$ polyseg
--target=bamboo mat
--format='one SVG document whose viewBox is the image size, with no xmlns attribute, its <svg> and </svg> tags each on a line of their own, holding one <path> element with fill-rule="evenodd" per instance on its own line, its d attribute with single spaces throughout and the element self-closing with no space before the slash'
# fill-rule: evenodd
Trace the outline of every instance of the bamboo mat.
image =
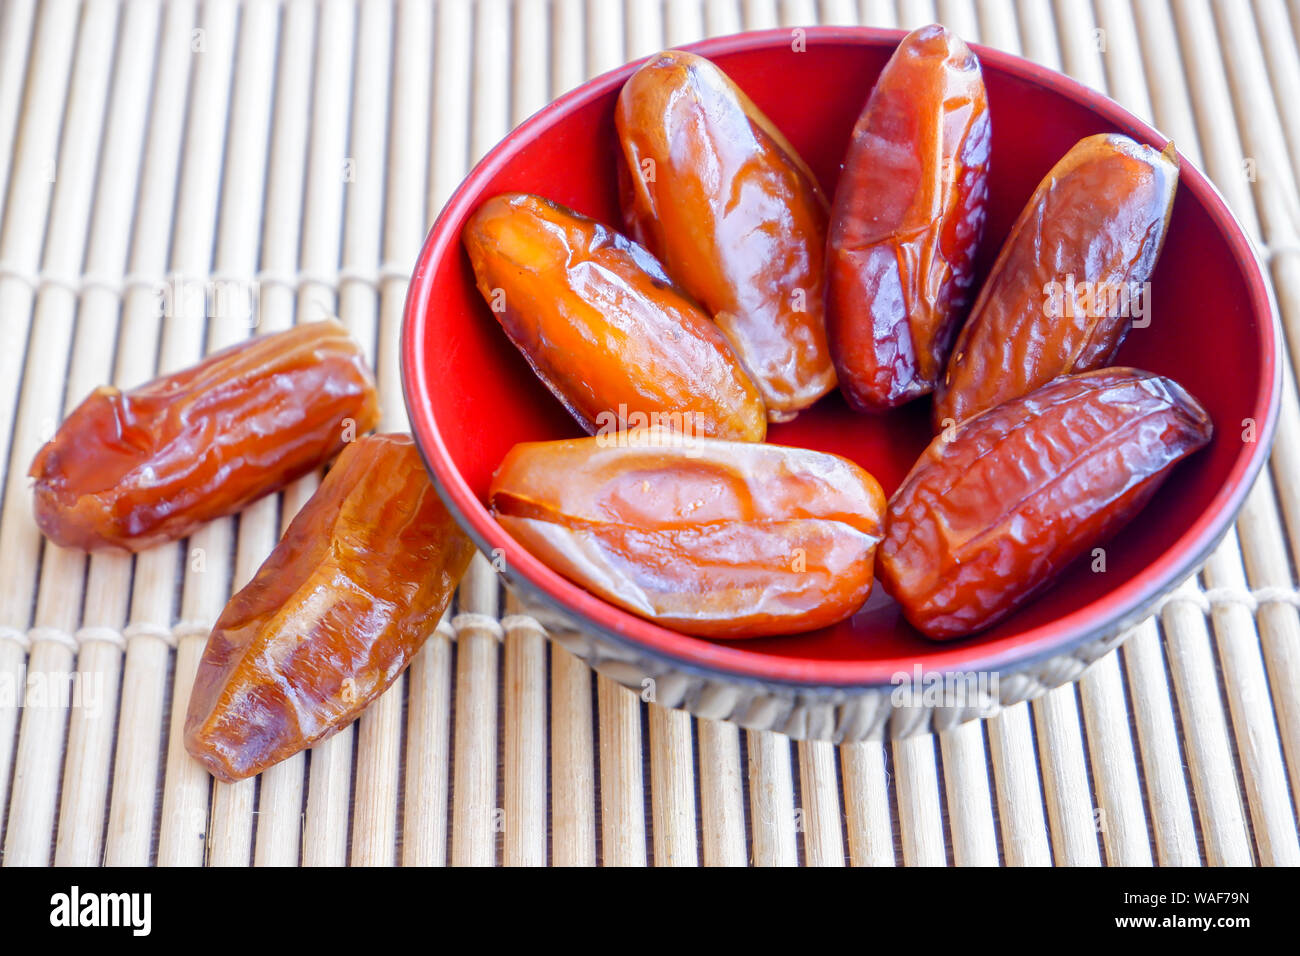
<svg viewBox="0 0 1300 956">
<path fill-rule="evenodd" d="M 65 411 L 101 382 L 134 385 L 250 333 L 236 322 L 205 322 L 203 303 L 160 319 L 158 288 L 169 276 L 258 289 L 261 331 L 337 313 L 373 354 L 390 430 L 404 428 L 396 349 L 407 276 L 429 223 L 473 162 L 547 100 L 631 58 L 713 34 L 821 22 L 911 27 L 939 19 L 967 38 L 1028 56 L 1106 92 L 1168 134 L 1218 185 L 1267 260 L 1294 361 L 1300 354 L 1300 0 L 819 0 L 551 0 L 460 2 L 140 2 L 4 0 L 0 12 L 0 596 L 0 836 L 3 864 L 833 864 L 1300 864 L 1295 807 L 1300 788 L 1300 398 L 1288 367 L 1277 446 L 1235 529 L 1200 574 L 1076 684 L 934 736 L 838 747 L 754 732 L 661 709 L 589 671 L 515 610 L 480 557 L 459 593 L 457 608 L 403 678 L 350 729 L 250 781 L 218 785 L 183 752 L 178 732 L 206 632 L 232 591 L 247 581 L 314 486 L 314 478 L 198 532 L 187 542 L 126 559 L 46 548 L 31 519 L 26 465 Z"/>
</svg>

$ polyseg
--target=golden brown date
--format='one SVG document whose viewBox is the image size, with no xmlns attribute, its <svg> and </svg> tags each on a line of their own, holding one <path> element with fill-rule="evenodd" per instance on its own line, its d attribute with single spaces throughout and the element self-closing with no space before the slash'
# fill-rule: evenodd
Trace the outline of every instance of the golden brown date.
<svg viewBox="0 0 1300 956">
<path fill-rule="evenodd" d="M 342 729 L 397 678 L 436 626 L 473 554 L 473 546 L 442 505 L 411 439 L 405 435 L 373 435 L 348 445 L 255 576 L 227 605 L 210 635 L 196 675 L 185 723 L 186 749 L 219 779 L 230 781 L 251 776 Z"/>
<path fill-rule="evenodd" d="M 350 438 L 367 432 L 378 423 L 379 411 L 373 377 L 358 346 L 337 321 L 323 321 L 252 339 L 214 354 L 197 365 L 124 392 L 108 386 L 97 389 L 72 412 L 32 462 L 35 518 L 40 529 L 56 544 L 90 550 L 140 550 L 162 542 L 179 539 L 203 523 L 232 513 L 326 463 Z"/>
<path fill-rule="evenodd" d="M 544 563 L 597 595 L 633 613 L 692 635 L 735 638 L 807 631 L 843 620 L 864 604 L 872 585 L 873 552 L 879 537 L 885 498 L 874 478 L 853 463 L 833 455 L 772 445 L 683 438 L 659 428 L 632 432 L 617 444 L 596 438 L 515 445 L 498 468 L 489 491 L 490 506 L 501 525 Z"/>
<path fill-rule="evenodd" d="M 627 167 L 621 170 L 625 212 L 631 235 L 654 253 L 683 288 L 706 307 L 731 342 L 761 392 L 770 421 L 787 421 L 836 386 L 826 338 L 823 294 L 827 203 L 814 175 L 775 126 L 722 71 L 706 59 L 684 52 L 668 51 L 653 57 L 628 80 L 619 96 L 615 119 Z"/>
<path fill-rule="evenodd" d="M 689 434 L 757 441 L 765 437 L 766 416 L 760 395 L 723 335 L 704 312 L 674 285 L 648 251 L 595 221 L 537 196 L 514 193 L 488 199 L 471 217 L 462 234 L 481 292 L 509 337 L 553 393 L 589 433 L 655 422 Z"/>
<path fill-rule="evenodd" d="M 934 439 L 890 501 L 885 536 L 877 555 L 882 586 L 899 602 L 908 620 L 926 636 L 940 640 L 964 636 L 994 624 L 1048 585 L 1068 564 L 1116 531 L 1146 503 L 1177 462 L 1209 442 L 1213 429 L 1204 409 L 1173 380 L 1132 369 L 1109 368 L 1061 378 L 966 421 Z"/>
<path fill-rule="evenodd" d="M 936 24 L 908 33 L 884 68 L 856 124 L 832 206 L 827 255 L 827 330 L 841 390 L 849 404 L 860 411 L 882 412 L 932 392 L 945 372 L 953 335 L 968 303 L 974 276 L 974 258 L 985 220 L 991 138 L 987 99 L 978 59 L 960 38 Z"/>
<path fill-rule="evenodd" d="M 1043 179 L 1012 229 L 954 346 L 943 386 L 937 391 L 933 414 L 935 431 L 1030 391 L 1060 375 L 1098 368 L 1111 363 L 1132 323 L 1134 310 L 1149 305 L 1140 293 L 1155 267 L 1167 230 L 1178 179 L 1177 157 L 1171 143 L 1162 153 L 1118 134 L 1100 134 L 1080 140 Z"/>
</svg>

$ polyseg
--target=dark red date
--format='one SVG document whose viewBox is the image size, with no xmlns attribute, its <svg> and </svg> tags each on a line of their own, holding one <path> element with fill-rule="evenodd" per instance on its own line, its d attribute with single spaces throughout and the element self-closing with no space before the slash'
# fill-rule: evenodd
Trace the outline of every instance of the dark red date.
<svg viewBox="0 0 1300 956">
<path fill-rule="evenodd" d="M 985 222 L 991 137 L 987 99 L 978 59 L 960 38 L 936 24 L 906 35 L 882 73 L 856 125 L 832 206 L 827 255 L 827 330 L 841 390 L 849 404 L 861 411 L 882 412 L 934 391 L 945 371 L 953 336 L 969 302 L 974 275 L 974 258 Z"/>
<path fill-rule="evenodd" d="M 235 511 L 321 466 L 340 451 L 348 440 L 374 428 L 380 417 L 375 383 L 358 346 L 336 320 L 304 324 L 280 333 L 261 336 L 214 354 L 197 365 L 124 392 L 112 387 L 100 387 L 69 415 L 50 442 L 41 448 L 32 464 L 36 524 L 56 544 L 89 550 L 138 550 L 186 536 L 197 526 Z"/>
<path fill-rule="evenodd" d="M 1178 180 L 1177 156 L 1170 145 L 1163 153 L 1118 134 L 1100 134 L 1080 140 L 1039 184 L 1003 247 L 954 346 L 943 384 L 936 392 L 933 414 L 935 431 L 1031 391 L 1058 376 L 1110 365 L 1133 322 L 1135 308 L 1148 305 L 1142 291 L 1157 262 L 1167 231 Z"/>
<path fill-rule="evenodd" d="M 1024 397 L 1002 404 L 935 438 L 889 503 L 885 538 L 878 551 L 878 573 L 883 586 L 899 602 L 908 620 L 926 636 L 937 639 L 959 638 L 995 624 L 1049 584 L 1067 565 L 1116 531 L 1147 502 L 1176 463 L 1209 442 L 1213 430 L 1205 410 L 1173 380 L 1132 369 L 1110 368 L 1058 379 Z"/>
</svg>

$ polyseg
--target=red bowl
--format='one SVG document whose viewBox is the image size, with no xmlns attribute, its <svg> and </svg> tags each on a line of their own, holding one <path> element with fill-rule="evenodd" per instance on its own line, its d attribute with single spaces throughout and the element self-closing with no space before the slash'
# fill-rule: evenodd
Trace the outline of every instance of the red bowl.
<svg viewBox="0 0 1300 956">
<path fill-rule="evenodd" d="M 585 83 L 523 123 L 477 165 L 449 201 L 426 240 L 410 283 L 402 338 L 402 373 L 413 433 L 444 500 L 481 549 L 503 556 L 511 583 L 560 610 L 620 656 L 717 682 L 819 690 L 836 698 L 893 684 L 901 672 L 1015 672 L 1093 641 L 1112 639 L 1195 569 L 1226 531 L 1266 458 L 1277 415 L 1280 385 L 1277 317 L 1251 245 L 1213 186 L 1185 160 L 1166 247 L 1151 284 L 1149 327 L 1132 330 L 1116 362 L 1171 376 L 1205 404 L 1217 428 L 1213 443 L 1177 469 L 1151 504 L 1108 546 L 1105 574 L 1081 562 L 1031 605 L 987 632 L 959 642 L 936 644 L 922 638 L 902 620 L 897 605 L 878 588 L 864 609 L 838 626 L 796 636 L 725 642 L 685 636 L 630 615 L 558 575 L 525 551 L 491 517 L 483 503 L 493 470 L 515 442 L 576 437 L 582 432 L 513 348 L 478 293 L 460 235 L 465 220 L 484 199 L 507 190 L 535 192 L 610 224 L 619 224 L 614 104 L 635 63 Z M 793 51 L 790 31 L 772 30 L 709 40 L 687 48 L 716 62 L 786 134 L 832 194 L 854 120 L 903 31 L 827 27 L 807 29 L 805 53 Z M 979 266 L 986 273 L 1011 225 L 1040 179 L 1079 138 L 1115 130 L 1159 148 L 1167 139 L 1107 98 L 1053 71 L 996 50 L 976 46 L 987 85 L 993 131 L 989 215 Z M 926 401 L 882 418 L 854 414 L 836 394 L 768 434 L 771 442 L 834 452 L 862 464 L 891 493 L 929 440 Z M 1254 442 L 1242 440 L 1246 419 L 1254 419 Z"/>
</svg>

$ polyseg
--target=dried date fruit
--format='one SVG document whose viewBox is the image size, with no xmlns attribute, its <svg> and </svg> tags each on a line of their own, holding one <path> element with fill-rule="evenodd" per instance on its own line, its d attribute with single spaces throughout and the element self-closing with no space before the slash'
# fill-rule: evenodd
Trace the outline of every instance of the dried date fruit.
<svg viewBox="0 0 1300 956">
<path fill-rule="evenodd" d="M 90 550 L 140 550 L 162 542 L 179 539 L 203 523 L 234 512 L 326 463 L 348 440 L 373 428 L 380 418 L 375 384 L 358 345 L 337 321 L 323 321 L 252 339 L 214 354 L 197 365 L 124 392 L 108 386 L 97 389 L 72 412 L 32 462 L 35 518 L 44 534 L 59 545 Z"/>
<path fill-rule="evenodd" d="M 342 729 L 397 678 L 436 627 L 473 555 L 472 544 L 445 510 L 408 435 L 371 435 L 348 445 L 255 576 L 227 605 L 210 635 L 198 669 L 185 723 L 186 749 L 219 779 L 230 781 L 251 776 Z"/>
<path fill-rule="evenodd" d="M 621 170 L 625 214 L 631 235 L 652 251 L 686 291 L 703 304 L 726 335 L 761 392 L 770 421 L 787 421 L 836 386 L 827 342 L 824 313 L 824 275 L 827 202 L 814 175 L 775 126 L 722 71 L 706 59 L 678 50 L 655 55 L 626 82 L 617 101 L 616 126 L 627 166 Z"/>
<path fill-rule="evenodd" d="M 833 455 L 782 446 L 686 438 L 649 428 L 628 434 L 619 444 L 595 439 L 516 444 L 499 467 L 490 486 L 489 501 L 496 519 L 535 556 L 561 574 L 628 611 L 691 635 L 734 638 L 801 632 L 830 625 L 854 613 L 865 601 L 872 587 L 873 551 L 880 537 L 884 497 L 875 479 L 853 463 Z"/>
<path fill-rule="evenodd" d="M 652 423 L 703 436 L 762 441 L 766 430 L 765 410 L 758 392 L 725 338 L 707 315 L 671 282 L 657 261 L 643 248 L 597 222 L 539 197 L 516 193 L 493 197 L 475 212 L 462 234 L 481 291 L 506 333 L 548 387 L 589 433 Z"/>
<path fill-rule="evenodd" d="M 935 394 L 934 419 L 936 431 L 1034 389 L 1060 375 L 1103 367 L 1112 361 L 1137 314 L 1149 305 L 1143 292 L 1159 256 L 1167 230 L 1178 179 L 1177 155 L 1171 143 L 1162 153 L 1118 134 L 1098 134 L 1079 141 L 1043 179 L 1012 229 L 953 349 L 944 383 Z"/>
<path fill-rule="evenodd" d="M 890 501 L 885 536 L 878 553 L 880 583 L 899 602 L 908 620 L 929 638 L 944 639 L 964 636 L 994 624 L 1046 587 L 1068 564 L 1115 532 L 1146 503 L 1177 462 L 1209 442 L 1213 429 L 1204 409 L 1174 381 L 1135 369 L 1109 368 L 1058 379 L 1029 394 L 996 407 L 935 438 Z"/>
<path fill-rule="evenodd" d="M 908 33 L 883 70 L 855 126 L 831 210 L 827 257 L 827 332 L 841 390 L 851 406 L 861 411 L 882 412 L 932 392 L 945 372 L 951 341 L 968 302 L 974 277 L 974 258 L 986 216 L 991 138 L 987 98 L 978 59 L 960 38 L 936 24 Z"/>
</svg>

